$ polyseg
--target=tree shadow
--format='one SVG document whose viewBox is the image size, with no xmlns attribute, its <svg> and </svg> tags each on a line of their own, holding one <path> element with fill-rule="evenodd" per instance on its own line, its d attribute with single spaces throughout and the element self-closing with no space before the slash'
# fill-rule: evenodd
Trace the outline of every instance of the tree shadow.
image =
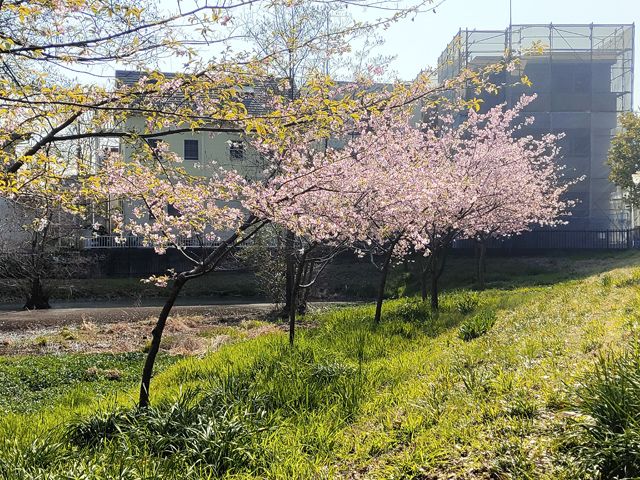
<svg viewBox="0 0 640 480">
<path fill-rule="evenodd" d="M 579 280 L 619 268 L 640 267 L 640 252 L 626 250 L 619 252 L 594 251 L 586 252 L 548 252 L 538 255 L 516 256 L 506 256 L 492 255 L 487 258 L 486 289 L 511 290 L 515 288 L 521 288 L 552 285 L 566 281 Z M 446 267 L 440 282 L 443 292 L 459 289 L 475 289 L 476 260 L 473 256 L 462 252 L 453 252 L 448 259 Z M 415 262 L 411 262 L 408 268 L 397 266 L 389 283 L 389 294 L 396 296 L 400 293 L 406 295 L 414 295 L 420 292 L 419 272 Z"/>
</svg>

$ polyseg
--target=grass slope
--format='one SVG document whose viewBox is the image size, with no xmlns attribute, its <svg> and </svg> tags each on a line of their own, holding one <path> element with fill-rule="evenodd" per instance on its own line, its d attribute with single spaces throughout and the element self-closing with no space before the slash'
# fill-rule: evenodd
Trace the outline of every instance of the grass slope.
<svg viewBox="0 0 640 480">
<path fill-rule="evenodd" d="M 318 326 L 301 331 L 295 350 L 288 349 L 284 335 L 272 334 L 227 346 L 203 358 L 186 358 L 167 368 L 154 378 L 154 409 L 142 415 L 131 409 L 134 390 L 123 392 L 93 403 L 46 402 L 40 411 L 8 414 L 0 421 L 0 476 L 7 478 L 111 478 L 134 479 L 171 478 L 372 478 L 470 478 L 592 478 L 567 450 L 576 416 L 572 407 L 583 373 L 592 369 L 600 351 L 621 351 L 640 330 L 639 317 L 640 255 L 624 255 L 556 261 L 557 273 L 541 272 L 537 282 L 521 271 L 509 282 L 493 278 L 493 288 L 479 293 L 459 289 L 443 295 L 441 314 L 433 317 L 424 304 L 411 298 L 387 301 L 381 326 L 372 324 L 373 306 L 346 308 L 305 320 Z M 20 400 L 2 393 L 5 405 Z"/>
</svg>

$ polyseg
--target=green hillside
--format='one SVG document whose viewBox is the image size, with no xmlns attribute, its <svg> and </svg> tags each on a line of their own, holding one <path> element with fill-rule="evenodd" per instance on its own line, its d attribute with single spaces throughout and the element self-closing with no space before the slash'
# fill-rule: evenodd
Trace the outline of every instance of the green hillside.
<svg viewBox="0 0 640 480">
<path fill-rule="evenodd" d="M 640 255 L 574 258 L 571 279 L 554 280 L 567 274 L 564 262 L 538 282 L 495 280 L 491 289 L 480 292 L 458 289 L 443 294 L 441 312 L 433 316 L 426 305 L 413 297 L 386 301 L 382 324 L 374 326 L 372 305 L 338 309 L 305 317 L 295 349 L 288 348 L 284 331 L 225 345 L 208 356 L 164 360 L 153 382 L 153 408 L 146 412 L 134 411 L 135 376 L 129 373 L 141 360 L 137 357 L 98 358 L 105 365 L 91 378 L 73 374 L 74 369 L 85 371 L 88 360 L 66 355 L 54 361 L 65 363 L 73 382 L 51 377 L 46 384 L 24 382 L 32 373 L 13 358 L 0 363 L 4 415 L 0 422 L 0 477 L 10 479 L 104 479 L 207 478 L 356 479 L 533 478 L 634 478 L 640 469 L 640 371 L 636 343 L 640 330 Z M 105 379 L 116 364 L 127 378 L 111 383 Z M 101 398 L 91 399 L 94 384 Z M 16 394 L 17 389 L 40 391 Z"/>
</svg>

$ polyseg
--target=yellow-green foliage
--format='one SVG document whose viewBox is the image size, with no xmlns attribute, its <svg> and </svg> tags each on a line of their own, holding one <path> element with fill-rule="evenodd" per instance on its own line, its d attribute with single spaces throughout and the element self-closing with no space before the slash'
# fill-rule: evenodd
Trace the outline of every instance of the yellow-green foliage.
<svg viewBox="0 0 640 480">
<path fill-rule="evenodd" d="M 132 408 L 135 389 L 117 393 L 94 403 L 75 407 L 66 402 L 33 414 L 11 414 L 0 420 L 0 472 L 7 478 L 28 478 L 41 468 L 55 478 L 79 478 L 94 471 L 92 478 L 249 478 L 307 479 L 312 478 L 537 478 L 558 479 L 589 478 L 566 444 L 575 425 L 569 412 L 576 399 L 576 384 L 592 367 L 599 352 L 620 350 L 638 333 L 638 298 L 633 267 L 610 268 L 604 266 L 580 277 L 550 285 L 488 290 L 473 294 L 463 291 L 444 293 L 439 314 L 431 314 L 421 301 L 402 299 L 385 302 L 382 324 L 374 325 L 372 305 L 336 309 L 306 319 L 317 327 L 300 331 L 293 351 L 287 346 L 285 333 L 271 334 L 222 346 L 218 351 L 203 358 L 186 358 L 160 372 L 152 381 L 154 411 L 142 419 Z M 460 339 L 460 326 L 488 312 L 494 324 L 471 342 Z M 637 265 L 640 257 L 626 255 L 623 263 Z M 224 461 L 211 455 L 213 450 L 227 452 Z M 115 424 L 121 433 L 110 437 Z M 602 281 L 603 270 L 611 281 Z"/>
</svg>

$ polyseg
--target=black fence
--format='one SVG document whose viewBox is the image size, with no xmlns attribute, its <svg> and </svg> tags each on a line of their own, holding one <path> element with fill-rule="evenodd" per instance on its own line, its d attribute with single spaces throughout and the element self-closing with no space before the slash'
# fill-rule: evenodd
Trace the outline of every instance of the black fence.
<svg viewBox="0 0 640 480">
<path fill-rule="evenodd" d="M 640 248 L 640 229 L 632 230 L 610 230 L 588 231 L 552 230 L 537 230 L 509 237 L 499 238 L 493 238 L 488 241 L 487 248 L 493 250 L 516 251 L 557 250 L 623 250 L 635 248 Z M 476 242 L 470 239 L 456 241 L 454 245 L 455 249 L 470 249 L 475 248 Z"/>
<path fill-rule="evenodd" d="M 163 254 L 157 254 L 153 248 L 124 247 L 116 248 L 94 248 L 82 250 L 81 254 L 89 259 L 86 276 L 91 278 L 133 277 L 138 278 L 153 275 L 165 274 L 168 270 L 183 271 L 193 269 L 193 263 L 186 258 L 182 253 L 174 248 L 170 248 Z M 229 255 L 219 266 L 218 270 L 237 270 L 244 267 L 236 260 L 234 255 Z M 202 249 L 186 249 L 191 257 L 202 258 L 212 251 L 210 247 Z"/>
<path fill-rule="evenodd" d="M 551 251 L 578 251 L 599 250 L 620 251 L 640 247 L 640 229 L 628 230 L 576 231 L 564 230 L 537 230 L 506 238 L 491 238 L 487 246 L 490 254 L 499 256 L 541 254 Z M 153 248 L 123 246 L 113 247 L 106 246 L 97 247 L 93 246 L 75 253 L 85 258 L 87 264 L 85 276 L 94 278 L 107 277 L 146 277 L 153 274 L 164 274 L 168 269 L 185 270 L 192 266 L 179 251 L 170 247 L 164 255 L 157 255 Z M 477 245 L 474 240 L 459 240 L 454 243 L 453 254 L 472 255 Z M 232 255 L 221 268 L 231 270 L 247 268 Z M 336 261 L 351 262 L 367 261 L 347 252 Z M 191 253 L 201 255 L 208 253 L 211 248 L 196 249 Z"/>
</svg>

